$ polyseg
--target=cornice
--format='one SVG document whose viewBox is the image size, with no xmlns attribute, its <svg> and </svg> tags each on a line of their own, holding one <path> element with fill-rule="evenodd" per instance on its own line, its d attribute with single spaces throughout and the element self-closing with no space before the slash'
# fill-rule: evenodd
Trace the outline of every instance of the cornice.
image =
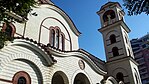
<svg viewBox="0 0 149 84">
<path fill-rule="evenodd" d="M 99 74 L 104 75 L 108 74 L 107 73 L 107 72 L 101 69 L 99 68 L 101 67 L 99 67 L 95 64 L 91 58 L 90 59 L 88 55 L 87 57 L 87 55 L 83 53 L 78 51 L 79 50 L 73 51 L 68 51 L 62 52 L 54 50 L 49 50 L 52 56 L 61 57 L 77 57 L 82 59 L 85 60 L 85 61 L 93 70 Z"/>
<path fill-rule="evenodd" d="M 122 26 L 126 32 L 127 31 L 129 33 L 131 31 L 124 21 L 122 20 L 118 20 L 120 21 L 117 21 L 104 27 L 102 27 L 99 29 L 98 30 L 99 32 L 103 32 L 111 28 L 115 28 L 115 26 Z"/>
</svg>

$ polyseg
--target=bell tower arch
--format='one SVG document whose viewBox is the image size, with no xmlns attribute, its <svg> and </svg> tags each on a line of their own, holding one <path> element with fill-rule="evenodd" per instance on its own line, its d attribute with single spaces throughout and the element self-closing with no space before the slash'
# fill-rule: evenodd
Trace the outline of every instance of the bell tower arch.
<svg viewBox="0 0 149 84">
<path fill-rule="evenodd" d="M 101 32 L 103 36 L 104 45 L 105 49 L 107 64 L 106 62 L 107 73 L 108 71 L 108 76 L 114 76 L 112 77 L 116 78 L 117 82 L 122 82 L 122 81 L 126 84 L 141 84 L 140 77 L 139 75 L 136 80 L 135 74 L 138 73 L 138 69 L 137 65 L 139 65 L 135 62 L 134 57 L 130 43 L 129 39 L 128 34 L 130 31 L 129 27 L 125 24 L 124 20 L 124 16 L 125 14 L 121 7 L 121 5 L 117 2 L 109 2 L 107 3 L 101 7 L 101 8 L 97 13 L 100 17 L 101 25 L 101 29 L 100 27 L 99 32 Z M 139 81 L 136 81 L 137 80 Z"/>
</svg>

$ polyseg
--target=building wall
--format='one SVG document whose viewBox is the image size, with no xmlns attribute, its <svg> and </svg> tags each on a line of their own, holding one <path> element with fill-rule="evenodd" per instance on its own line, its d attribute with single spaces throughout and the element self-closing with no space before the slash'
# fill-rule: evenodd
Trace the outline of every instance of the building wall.
<svg viewBox="0 0 149 84">
<path fill-rule="evenodd" d="M 57 62 L 53 65 L 52 63 L 50 66 L 47 66 L 47 63 L 44 57 L 38 52 L 36 52 L 36 50 L 31 49 L 30 50 L 31 44 L 29 48 L 26 44 L 26 46 L 19 46 L 22 44 L 17 44 L 17 42 L 13 42 L 15 43 L 11 43 L 6 46 L 0 52 L 0 61 L 1 59 L 0 65 L 1 63 L 0 70 L 0 83 L 3 84 L 12 84 L 14 81 L 15 74 L 22 71 L 28 73 L 31 79 L 31 84 L 52 84 L 52 79 L 55 73 L 59 72 L 64 79 L 65 80 L 69 80 L 64 84 L 73 84 L 74 82 L 75 77 L 79 74 L 84 74 L 87 78 L 89 80 L 90 84 L 93 84 L 100 83 L 101 80 L 103 80 L 103 74 L 100 74 L 95 71 L 92 66 L 94 65 L 95 64 L 90 64 L 83 58 L 79 57 L 76 55 L 73 56 L 72 54 L 68 53 L 67 54 L 69 55 L 65 56 L 52 55 Z M 82 60 L 85 68 L 81 69 L 78 62 L 80 61 L 78 60 Z M 42 51 L 41 51 L 41 52 L 45 53 Z M 35 46 L 34 44 L 33 46 Z"/>
<path fill-rule="evenodd" d="M 45 44 L 45 45 L 49 43 L 50 35 L 50 31 L 48 30 L 52 27 L 59 27 L 62 33 L 63 32 L 65 36 L 65 51 L 76 50 L 77 50 L 79 46 L 78 41 L 78 35 L 75 33 L 79 31 L 74 31 L 77 30 L 74 25 L 72 27 L 72 21 L 70 25 L 70 22 L 72 20 L 67 20 L 65 16 L 64 18 L 64 13 L 66 17 L 66 14 L 64 12 L 55 6 L 46 4 L 45 5 L 41 5 L 36 8 L 35 9 L 34 7 L 32 12 L 36 12 L 37 14 L 37 16 L 34 16 L 29 14 L 28 16 L 29 20 L 25 23 L 15 23 L 16 29 L 16 34 L 17 32 L 16 36 L 21 36 L 19 35 L 26 37 L 28 37 L 37 41 L 37 42 Z"/>
<path fill-rule="evenodd" d="M 146 35 L 140 38 L 136 39 L 132 39 L 131 41 L 131 45 L 134 52 L 134 55 L 135 59 L 139 64 L 139 70 L 141 78 L 143 84 L 145 84 L 149 83 L 149 59 L 148 61 L 149 57 L 148 42 L 149 37 L 148 39 L 149 34 Z"/>
</svg>

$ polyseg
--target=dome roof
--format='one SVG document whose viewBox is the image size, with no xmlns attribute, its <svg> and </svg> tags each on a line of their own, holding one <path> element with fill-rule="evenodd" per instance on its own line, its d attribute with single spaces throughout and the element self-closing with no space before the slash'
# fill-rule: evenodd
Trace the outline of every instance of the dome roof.
<svg viewBox="0 0 149 84">
<path fill-rule="evenodd" d="M 38 3 L 45 4 L 52 4 L 54 3 L 50 0 L 37 0 L 40 2 Z"/>
</svg>

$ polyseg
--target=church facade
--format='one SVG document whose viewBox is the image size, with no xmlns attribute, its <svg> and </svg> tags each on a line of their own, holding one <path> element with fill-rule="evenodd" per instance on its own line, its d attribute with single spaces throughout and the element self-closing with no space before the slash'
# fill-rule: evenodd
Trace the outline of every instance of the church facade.
<svg viewBox="0 0 149 84">
<path fill-rule="evenodd" d="M 11 31 L 8 32 L 10 36 L 14 37 L 13 42 L 6 42 L 4 47 L 0 51 L 0 84 L 141 84 L 140 77 L 137 66 L 137 64 L 134 60 L 133 54 L 130 43 L 128 38 L 128 34 L 130 30 L 123 20 L 124 13 L 121 9 L 121 6 L 116 2 L 109 2 L 101 7 L 101 8 L 97 13 L 100 17 L 102 27 L 99 30 L 103 35 L 105 50 L 106 54 L 107 62 L 103 61 L 84 50 L 79 48 L 78 39 L 81 33 L 79 32 L 70 18 L 64 11 L 55 5 L 50 1 L 43 0 L 39 0 L 37 5 L 32 12 L 36 12 L 36 16 L 32 15 L 28 15 L 28 21 L 21 23 L 14 23 L 10 24 Z M 2 30 L 6 31 L 7 25 L 6 27 L 4 23 Z"/>
</svg>

